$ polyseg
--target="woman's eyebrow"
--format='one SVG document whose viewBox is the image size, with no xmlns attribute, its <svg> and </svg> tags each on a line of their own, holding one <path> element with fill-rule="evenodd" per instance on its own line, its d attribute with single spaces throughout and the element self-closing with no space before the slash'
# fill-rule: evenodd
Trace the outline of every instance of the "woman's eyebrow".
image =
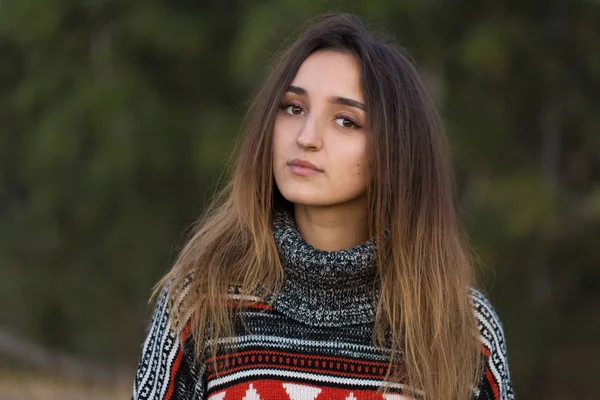
<svg viewBox="0 0 600 400">
<path fill-rule="evenodd" d="M 287 92 L 291 92 L 302 96 L 306 96 L 307 94 L 307 93 L 306 89 L 296 86 L 290 85 L 287 90 Z"/>
<path fill-rule="evenodd" d="M 330 102 L 337 104 L 358 108 L 366 112 L 366 107 L 364 103 L 345 97 L 334 96 L 330 98 Z M 307 96 L 307 90 L 298 86 L 290 85 L 286 91 L 289 92 L 294 93 L 301 96 Z"/>
<path fill-rule="evenodd" d="M 364 103 L 351 99 L 343 97 L 333 97 L 332 100 L 333 103 L 358 108 L 364 111 L 366 111 L 366 107 Z"/>
</svg>

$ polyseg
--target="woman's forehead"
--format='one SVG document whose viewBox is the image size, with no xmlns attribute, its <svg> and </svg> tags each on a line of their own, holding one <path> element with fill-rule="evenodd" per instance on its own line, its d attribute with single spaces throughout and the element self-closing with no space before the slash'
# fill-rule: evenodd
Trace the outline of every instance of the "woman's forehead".
<svg viewBox="0 0 600 400">
<path fill-rule="evenodd" d="M 357 59 L 354 55 L 331 50 L 321 50 L 311 54 L 304 60 L 291 84 L 296 87 L 300 87 L 306 91 L 308 96 L 331 96 L 351 98 L 362 102 L 362 96 L 360 80 L 360 65 Z"/>
</svg>

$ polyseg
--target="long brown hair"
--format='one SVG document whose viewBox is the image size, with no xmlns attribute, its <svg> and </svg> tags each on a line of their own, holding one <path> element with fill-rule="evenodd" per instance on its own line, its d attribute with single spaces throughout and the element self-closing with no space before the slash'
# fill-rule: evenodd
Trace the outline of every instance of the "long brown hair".
<svg viewBox="0 0 600 400">
<path fill-rule="evenodd" d="M 274 212 L 290 205 L 279 192 L 274 181 L 272 159 L 272 134 L 281 99 L 302 63 L 312 53 L 323 48 L 355 55 L 361 66 L 361 85 L 368 112 L 367 156 L 370 180 L 368 191 L 370 234 L 377 244 L 375 256 L 381 287 L 374 330 L 374 344 L 390 350 L 390 366 L 402 364 L 402 368 L 390 368 L 386 380 L 403 382 L 425 393 L 428 399 L 465 399 L 470 397 L 480 374 L 477 327 L 469 295 L 472 279 L 471 264 L 457 217 L 454 179 L 447 143 L 435 108 L 417 72 L 406 55 L 392 44 L 376 40 L 366 29 L 359 18 L 346 14 L 329 14 L 316 18 L 299 37 L 281 53 L 253 100 L 237 150 L 230 180 L 198 222 L 194 235 L 181 251 L 173 267 L 156 286 L 154 294 L 168 287 L 171 324 L 180 336 L 190 321 L 197 359 L 203 358 L 205 340 L 233 335 L 233 314 L 227 307 L 225 298 L 231 283 L 240 284 L 243 292 L 252 293 L 260 286 L 264 293 L 277 293 L 283 281 L 283 273 L 271 226 Z M 217 340 L 212 340 L 212 356 L 217 354 Z"/>
</svg>

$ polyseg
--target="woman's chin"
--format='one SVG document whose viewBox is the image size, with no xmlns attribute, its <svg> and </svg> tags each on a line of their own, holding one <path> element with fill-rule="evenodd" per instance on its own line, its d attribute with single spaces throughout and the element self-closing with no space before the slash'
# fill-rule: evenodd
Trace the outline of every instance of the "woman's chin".
<svg viewBox="0 0 600 400">
<path fill-rule="evenodd" d="M 292 203 L 301 205 L 319 207 L 328 206 L 333 205 L 333 202 L 327 200 L 317 194 L 312 195 L 312 194 L 304 192 L 302 193 L 294 192 L 292 193 L 282 193 L 285 199 Z"/>
</svg>

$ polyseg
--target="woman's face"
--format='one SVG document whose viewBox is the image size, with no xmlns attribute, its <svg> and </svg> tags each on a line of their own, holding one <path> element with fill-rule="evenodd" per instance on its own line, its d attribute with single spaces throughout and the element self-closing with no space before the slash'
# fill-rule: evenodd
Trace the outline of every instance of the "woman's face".
<svg viewBox="0 0 600 400">
<path fill-rule="evenodd" d="M 354 55 L 328 50 L 320 50 L 310 55 L 302 64 L 283 98 L 275 121 L 273 151 L 274 176 L 278 189 L 287 200 L 294 203 L 312 206 L 331 206 L 365 199 L 367 186 L 366 169 L 366 112 L 360 86 L 360 66 Z"/>
</svg>

